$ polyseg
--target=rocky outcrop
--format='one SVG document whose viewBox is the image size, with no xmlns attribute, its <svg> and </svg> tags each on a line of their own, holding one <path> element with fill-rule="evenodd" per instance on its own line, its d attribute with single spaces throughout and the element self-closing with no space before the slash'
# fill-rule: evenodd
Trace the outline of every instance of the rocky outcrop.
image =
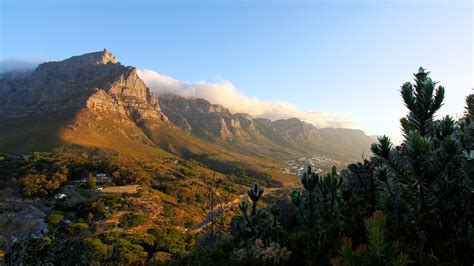
<svg viewBox="0 0 474 266">
<path fill-rule="evenodd" d="M 120 150 L 121 145 L 129 153 L 139 153 L 139 149 L 127 147 L 123 142 L 129 142 L 130 147 L 160 147 L 167 151 L 188 156 L 190 154 L 213 153 L 216 148 L 254 157 L 286 159 L 318 153 L 324 154 L 341 161 L 359 160 L 362 152 L 367 151 L 372 140 L 361 131 L 348 129 L 318 129 L 310 124 L 295 118 L 273 121 L 261 118 L 252 118 L 249 114 L 232 113 L 225 107 L 211 103 L 203 99 L 185 98 L 174 95 L 155 96 L 137 74 L 137 70 L 133 67 L 122 65 L 107 49 L 103 51 L 76 56 L 57 62 L 49 62 L 41 64 L 31 73 L 4 75 L 0 76 L 0 134 L 9 137 L 4 142 L 26 143 L 24 150 L 29 150 L 47 137 L 52 139 L 47 142 L 58 146 L 65 141 L 72 144 Z M 29 134 L 17 138 L 15 132 L 17 125 L 23 126 Z"/>
<path fill-rule="evenodd" d="M 28 116 L 34 114 L 43 114 L 74 109 L 87 108 L 105 113 L 113 113 L 128 116 L 137 121 L 141 119 L 155 119 L 166 122 L 167 118 L 161 112 L 157 98 L 146 86 L 144 82 L 138 77 L 136 68 L 123 66 L 107 49 L 102 51 L 77 56 L 58 62 L 49 62 L 41 64 L 29 75 L 20 77 L 6 76 L 0 79 L 0 116 L 4 118 Z"/>
<path fill-rule="evenodd" d="M 373 140 L 360 130 L 336 128 L 336 129 L 324 128 L 320 129 L 311 124 L 295 118 L 283 119 L 273 121 L 263 118 L 254 118 L 247 114 L 238 113 L 234 114 L 222 106 L 213 104 L 203 99 L 189 98 L 169 94 L 159 96 L 159 103 L 163 112 L 174 124 L 199 137 L 215 142 L 219 140 L 228 140 L 229 148 L 233 150 L 237 149 L 245 151 L 259 147 L 257 153 L 265 152 L 263 147 L 268 148 L 267 154 L 286 153 L 304 155 L 313 155 L 317 153 L 328 154 L 342 161 L 359 160 L 362 153 L 369 154 L 369 147 Z"/>
<path fill-rule="evenodd" d="M 82 65 L 87 64 L 104 65 L 110 63 L 118 63 L 117 58 L 106 49 L 102 50 L 104 51 L 90 53 L 78 56 L 74 56 L 62 62 L 66 62 L 69 64 L 78 64 Z"/>
<path fill-rule="evenodd" d="M 321 138 L 315 126 L 295 118 L 273 121 L 268 119 L 260 118 L 252 118 L 250 115 L 241 113 L 232 114 L 229 110 L 220 105 L 212 104 L 204 99 L 186 98 L 180 96 L 167 94 L 159 97 L 159 103 L 163 111 L 170 120 L 175 124 L 187 131 L 202 137 L 228 138 L 233 137 L 248 139 L 265 137 L 277 143 L 283 143 L 287 142 L 291 145 L 298 145 L 305 146 L 309 142 L 313 143 L 319 141 Z"/>
<path fill-rule="evenodd" d="M 259 137 L 259 133 L 256 131 L 254 123 L 251 117 L 246 114 L 232 114 L 229 110 L 222 106 L 211 103 L 203 99 L 195 98 L 186 98 L 175 95 L 168 94 L 159 96 L 159 103 L 163 112 L 172 122 L 180 127 L 184 130 L 203 138 L 214 140 L 217 138 L 230 138 L 237 137 L 246 139 Z"/>
<path fill-rule="evenodd" d="M 313 125 L 300 120 L 296 118 L 284 119 L 277 120 L 273 122 L 267 119 L 259 118 L 254 120 L 258 130 L 263 135 L 277 143 L 284 144 L 288 146 L 293 146 L 301 148 L 308 147 L 308 145 L 317 143 L 321 141 L 321 137 L 319 133 L 317 128 Z"/>
</svg>

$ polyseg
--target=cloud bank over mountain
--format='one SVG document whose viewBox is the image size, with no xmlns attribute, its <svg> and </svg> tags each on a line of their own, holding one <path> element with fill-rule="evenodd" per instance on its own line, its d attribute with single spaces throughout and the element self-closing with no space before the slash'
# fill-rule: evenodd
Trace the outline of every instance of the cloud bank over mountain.
<svg viewBox="0 0 474 266">
<path fill-rule="evenodd" d="M 179 81 L 169 76 L 158 73 L 152 70 L 143 69 L 145 70 L 138 70 L 138 74 L 152 91 L 159 95 L 168 93 L 175 94 L 185 97 L 203 98 L 213 103 L 221 105 L 227 108 L 234 113 L 247 113 L 255 117 L 267 118 L 272 120 L 296 117 L 319 127 L 334 127 L 353 128 L 357 126 L 351 118 L 342 116 L 337 114 L 318 112 L 306 112 L 289 103 L 283 101 L 273 102 L 261 100 L 255 97 L 251 97 L 238 90 L 230 81 L 223 79 L 213 82 L 202 81 L 192 82 Z M 2 59 L 0 62 L 0 74 L 11 72 L 20 73 L 27 73 L 34 70 L 42 61 L 12 59 Z"/>
<path fill-rule="evenodd" d="M 217 82 L 208 82 L 204 81 L 192 82 L 185 82 L 177 80 L 169 76 L 158 73 L 152 70 L 138 70 L 138 74 L 144 81 L 150 89 L 159 95 L 169 93 L 176 94 L 185 97 L 203 98 L 213 103 L 222 105 L 235 113 L 247 113 L 255 117 L 259 117 L 268 118 L 274 120 L 295 117 L 320 127 L 340 127 L 351 128 L 356 126 L 352 119 L 335 114 L 316 112 L 306 112 L 299 109 L 295 106 L 283 101 L 279 102 L 275 102 L 263 101 L 255 97 L 251 97 L 246 95 L 240 91 L 229 81 L 221 79 Z"/>
<path fill-rule="evenodd" d="M 29 60 L 11 59 L 1 59 L 0 62 L 0 74 L 6 73 L 9 72 L 29 72 L 34 70 L 42 61 Z"/>
</svg>

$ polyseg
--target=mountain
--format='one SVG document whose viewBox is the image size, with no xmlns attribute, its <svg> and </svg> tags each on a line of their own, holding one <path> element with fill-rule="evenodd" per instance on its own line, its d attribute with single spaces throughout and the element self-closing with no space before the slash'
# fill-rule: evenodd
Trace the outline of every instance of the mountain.
<svg viewBox="0 0 474 266">
<path fill-rule="evenodd" d="M 263 180 L 279 180 L 285 182 L 294 178 L 279 174 L 282 164 L 271 160 L 256 160 L 252 157 L 230 151 L 223 147 L 200 138 L 192 136 L 171 122 L 161 110 L 158 99 L 138 76 L 135 67 L 125 66 L 118 62 L 110 52 L 103 51 L 73 57 L 59 62 L 49 62 L 39 65 L 36 70 L 28 75 L 4 75 L 0 80 L 0 153 L 10 152 L 25 153 L 36 151 L 67 151 L 95 153 L 143 160 L 176 157 L 197 161 L 207 168 L 229 175 L 242 176 L 249 176 Z"/>
<path fill-rule="evenodd" d="M 175 95 L 166 94 L 159 97 L 159 103 L 164 114 L 176 125 L 195 136 L 245 154 L 256 156 L 263 154 L 270 157 L 285 160 L 319 153 L 330 156 L 338 160 L 345 162 L 360 160 L 363 154 L 370 155 L 369 146 L 374 141 L 361 130 L 337 128 L 317 128 L 313 125 L 300 120 L 296 118 L 284 119 L 273 121 L 262 118 L 253 118 L 249 115 L 240 113 L 233 114 L 225 107 L 197 98 L 186 98 Z"/>
<path fill-rule="evenodd" d="M 50 62 L 39 65 L 35 71 L 28 76 L 19 78 L 12 77 L 1 79 L 0 115 L 4 118 L 13 117 L 21 117 L 70 110 L 87 107 L 93 110 L 115 112 L 123 115 L 132 114 L 136 119 L 151 117 L 165 120 L 160 111 L 156 96 L 151 93 L 144 83 L 138 76 L 135 68 L 122 66 L 110 52 L 104 51 L 72 57 L 60 62 Z"/>
<path fill-rule="evenodd" d="M 360 159 L 360 155 L 368 149 L 372 139 L 359 130 L 343 129 L 319 129 L 296 118 L 273 121 L 261 118 L 254 118 L 247 114 L 233 113 L 224 107 L 201 99 L 191 99 L 173 95 L 156 96 L 138 76 L 136 68 L 122 65 L 111 52 L 105 50 L 86 54 L 57 62 L 48 62 L 40 65 L 31 73 L 22 75 L 6 74 L 0 78 L 0 152 L 63 151 L 94 151 L 111 155 L 144 159 L 165 158 L 175 156 L 196 161 L 208 168 L 226 174 L 241 176 L 251 176 L 266 180 L 275 179 L 283 182 L 292 179 L 280 173 L 286 160 L 317 154 L 327 155 L 344 162 Z"/>
<path fill-rule="evenodd" d="M 190 99 L 175 95 L 170 94 L 166 94 L 159 97 L 159 103 L 162 108 L 164 113 L 169 116 L 172 122 L 180 127 L 187 132 L 190 132 L 204 139 L 211 141 L 216 141 L 217 139 L 240 138 L 248 139 L 261 137 L 256 129 L 255 123 L 249 115 L 239 113 L 233 114 L 227 109 L 221 105 L 213 104 L 204 99 L 196 98 Z"/>
<path fill-rule="evenodd" d="M 0 150 L 26 152 L 33 150 L 49 150 L 55 147 L 66 143 L 117 149 L 123 151 L 121 147 L 131 141 L 144 145 L 154 145 L 137 125 L 146 120 L 153 120 L 156 126 L 169 124 L 168 119 L 162 114 L 156 97 L 138 76 L 134 67 L 128 67 L 121 65 L 109 51 L 103 51 L 77 56 L 58 62 L 49 62 L 41 64 L 30 75 L 21 77 L 9 76 L 0 79 L 0 120 L 2 124 L 0 131 Z M 118 145 L 122 140 L 126 140 L 123 145 Z"/>
</svg>

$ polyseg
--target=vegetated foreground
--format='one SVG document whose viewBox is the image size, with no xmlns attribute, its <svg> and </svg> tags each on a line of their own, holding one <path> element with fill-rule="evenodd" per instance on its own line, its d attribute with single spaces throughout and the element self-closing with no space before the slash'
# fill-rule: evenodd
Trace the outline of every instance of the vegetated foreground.
<svg viewBox="0 0 474 266">
<path fill-rule="evenodd" d="M 121 159 L 99 151 L 84 151 L 73 153 L 36 153 L 26 156 L 6 155 L 1 158 L 0 167 L 2 186 L 0 224 L 2 229 L 0 245 L 5 261 L 17 264 L 159 264 L 220 265 L 394 265 L 421 264 L 473 265 L 474 259 L 473 199 L 474 185 L 474 95 L 467 96 L 466 114 L 457 121 L 448 116 L 436 120 L 435 114 L 442 106 L 445 90 L 432 81 L 428 72 L 420 68 L 413 83 L 404 83 L 400 92 L 409 114 L 400 120 L 404 138 L 401 145 L 394 147 L 389 138 L 382 136 L 371 148 L 373 155 L 370 159 L 351 164 L 339 172 L 334 168 L 326 174 L 317 173 L 309 166 L 302 176 L 300 185 L 277 189 L 271 179 L 257 178 L 242 179 L 238 176 L 227 176 L 204 167 L 201 160 L 182 160 L 174 157 L 149 160 Z M 20 188 L 26 200 L 16 197 L 14 188 Z M 37 233 L 30 236 L 31 228 L 36 228 Z M 250 188 L 250 182 L 257 182 Z"/>
</svg>

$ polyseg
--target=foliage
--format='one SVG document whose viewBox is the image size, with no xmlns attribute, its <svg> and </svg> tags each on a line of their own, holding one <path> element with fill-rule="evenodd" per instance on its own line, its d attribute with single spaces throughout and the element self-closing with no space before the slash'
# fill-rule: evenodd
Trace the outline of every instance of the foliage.
<svg viewBox="0 0 474 266">
<path fill-rule="evenodd" d="M 246 248 L 239 249 L 235 251 L 233 255 L 233 259 L 236 263 L 240 264 L 253 265 L 282 265 L 290 259 L 291 253 L 286 247 L 281 247 L 277 242 L 272 242 L 266 246 L 261 239 L 256 239 L 254 244 Z"/>
<path fill-rule="evenodd" d="M 152 261 L 154 264 L 163 265 L 169 265 L 172 259 L 172 254 L 166 252 L 160 251 L 153 253 Z"/>
<path fill-rule="evenodd" d="M 301 177 L 302 188 L 291 191 L 291 197 L 283 196 L 265 208 L 248 213 L 249 204 L 243 201 L 239 206 L 241 214 L 233 218 L 230 229 L 231 236 L 209 250 L 196 249 L 191 256 L 205 259 L 212 262 L 223 261 L 239 264 L 277 264 L 312 265 L 327 264 L 331 261 L 333 265 L 406 265 L 413 262 L 422 265 L 443 264 L 456 265 L 471 264 L 473 260 L 472 254 L 473 188 L 473 157 L 474 95 L 467 96 L 466 115 L 458 121 L 448 116 L 438 119 L 435 115 L 442 105 L 446 90 L 432 81 L 428 73 L 420 67 L 413 84 L 407 82 L 402 86 L 401 95 L 409 111 L 406 117 L 400 120 L 404 138 L 400 146 L 395 146 L 387 136 L 381 136 L 377 143 L 372 145 L 373 157 L 350 165 L 339 174 L 334 167 L 330 173 L 321 176 L 308 167 Z M 273 254 L 268 257 L 259 254 Z M 266 252 L 269 247 L 274 251 Z M 276 260 L 262 258 L 277 258 Z"/>
<path fill-rule="evenodd" d="M 310 166 L 307 171 L 303 174 L 302 183 L 305 190 L 292 192 L 291 199 L 292 203 L 288 202 L 288 198 L 269 205 L 264 209 L 256 210 L 254 215 L 248 215 L 249 204 L 244 201 L 239 205 L 242 215 L 233 218 L 231 225 L 232 238 L 227 241 L 234 241 L 235 248 L 220 251 L 230 253 L 230 260 L 237 264 L 282 264 L 292 260 L 293 263 L 305 263 L 312 264 L 330 260 L 330 249 L 336 250 L 334 240 L 338 238 L 341 225 L 340 209 L 343 205 L 339 190 L 342 182 L 342 176 L 333 168 L 331 172 L 324 176 L 320 176 L 312 171 Z M 292 221 L 287 219 L 289 214 L 300 218 Z M 216 249 L 228 248 L 228 246 L 220 244 Z M 254 187 L 249 193 L 256 191 Z M 310 254 L 317 250 L 317 254 Z M 214 251 L 210 254 L 218 252 Z"/>
<path fill-rule="evenodd" d="M 465 159 L 465 170 L 468 176 L 474 176 L 474 94 L 470 94 L 466 99 L 466 109 L 465 116 L 461 119 L 460 124 L 460 138 L 464 149 L 463 154 Z M 474 189 L 474 181 L 472 178 L 469 182 L 470 189 Z"/>
<path fill-rule="evenodd" d="M 78 235 L 85 230 L 89 229 L 89 225 L 85 223 L 73 223 L 66 226 L 66 232 L 70 235 Z"/>
<path fill-rule="evenodd" d="M 158 250 L 164 251 L 168 253 L 173 254 L 180 256 L 184 256 L 188 254 L 188 252 L 194 244 L 194 240 L 193 236 L 187 233 L 183 233 L 176 229 L 172 228 L 168 228 L 164 230 L 154 229 L 149 232 L 156 237 L 156 246 Z"/>
<path fill-rule="evenodd" d="M 376 158 L 372 158 L 369 160 L 365 159 L 361 162 L 349 164 L 341 173 L 344 177 L 344 181 L 341 188 L 342 192 L 342 196 L 347 200 L 353 195 L 355 195 L 363 198 L 371 205 L 372 212 L 376 210 L 379 202 L 378 193 L 381 189 L 382 183 L 381 185 L 373 174 L 375 168 L 381 164 L 381 160 L 377 160 Z"/>
<path fill-rule="evenodd" d="M 252 216 L 256 215 L 257 205 L 257 203 L 260 198 L 263 194 L 264 190 L 259 188 L 258 185 L 259 184 L 254 184 L 253 188 L 247 192 L 249 198 L 251 199 L 252 203 L 252 209 L 251 214 Z"/>
<path fill-rule="evenodd" d="M 107 265 L 128 264 L 251 265 L 339 265 L 406 265 L 410 263 L 422 265 L 444 264 L 451 265 L 470 265 L 474 259 L 472 250 L 473 246 L 474 136 L 474 95 L 467 96 L 465 116 L 456 121 L 450 116 L 439 118 L 435 116 L 443 104 L 445 89 L 429 78 L 429 73 L 421 68 L 415 75 L 415 83 L 404 83 L 400 91 L 409 114 L 400 120 L 404 141 L 396 147 L 387 136 L 382 136 L 371 146 L 374 156 L 352 164 L 339 172 L 334 166 L 329 173 L 319 175 L 310 167 L 302 174 L 301 187 L 284 190 L 277 196 L 264 196 L 263 189 L 256 183 L 246 192 L 252 203 L 244 200 L 238 207 L 219 212 L 213 231 L 218 237 L 209 237 L 210 232 L 196 233 L 183 232 L 182 227 L 175 227 L 154 219 L 160 225 L 142 233 L 133 234 L 124 232 L 96 230 L 100 222 L 119 210 L 128 213 L 121 217 L 120 226 L 127 228 L 148 224 L 148 216 L 143 213 L 129 213 L 135 205 L 120 195 L 103 195 L 90 200 L 73 203 L 55 202 L 52 213 L 45 218 L 51 232 L 16 242 L 13 246 L 12 259 L 20 264 L 60 265 L 101 264 Z M 149 162 L 122 162 L 56 153 L 34 153 L 29 156 L 1 156 L 0 161 L 0 177 L 2 185 L 19 184 L 25 196 L 36 197 L 47 197 L 69 180 L 82 179 L 87 173 L 100 172 L 114 176 L 116 184 L 142 183 L 151 185 L 153 195 L 160 197 L 163 209 L 161 218 L 172 220 L 180 213 L 175 207 L 204 202 L 205 185 L 211 179 L 207 173 L 198 171 L 190 164 L 176 161 L 176 168 L 163 170 L 161 165 Z M 237 192 L 240 187 L 232 182 L 247 185 L 254 181 L 250 173 L 220 179 L 220 192 Z M 190 225 L 193 221 L 188 217 L 180 221 Z M 81 249 L 81 256 L 69 256 Z"/>
<path fill-rule="evenodd" d="M 21 178 L 21 183 L 23 187 L 23 195 L 27 197 L 33 197 L 37 196 L 44 197 L 49 195 L 55 191 L 66 181 L 66 177 L 58 172 L 51 175 L 40 173 L 30 173 L 26 175 Z"/>
<path fill-rule="evenodd" d="M 96 180 L 92 174 L 93 173 L 89 173 L 87 181 L 87 184 L 88 188 L 92 189 L 96 189 L 97 187 Z"/>
<path fill-rule="evenodd" d="M 472 192 L 469 188 L 469 176 L 462 166 L 467 163 L 463 154 L 462 140 L 466 143 L 466 134 L 462 132 L 456 122 L 449 116 L 436 120 L 435 115 L 442 105 L 444 97 L 444 88 L 435 84 L 429 77 L 429 73 L 421 67 L 415 77 L 415 81 L 413 85 L 407 82 L 402 86 L 401 93 L 406 106 L 409 110 L 408 115 L 400 120 L 405 139 L 399 147 L 393 148 L 389 138 L 384 136 L 379 138 L 379 144 L 372 144 L 372 152 L 384 162 L 375 169 L 375 174 L 384 189 L 381 195 L 383 202 L 382 207 L 387 210 L 387 214 L 402 222 L 416 228 L 416 238 L 411 241 L 423 244 L 417 251 L 425 254 L 432 253 L 429 257 L 439 261 L 439 257 L 463 258 L 467 252 L 466 246 L 469 221 L 472 221 Z"/>
<path fill-rule="evenodd" d="M 102 261 L 104 260 L 111 255 L 112 247 L 109 245 L 104 244 L 100 239 L 91 237 L 88 237 L 84 239 L 83 238 L 82 243 L 84 248 L 83 250 L 83 254 L 85 261 L 90 262 L 88 263 Z"/>
<path fill-rule="evenodd" d="M 145 224 L 148 220 L 148 216 L 146 214 L 140 213 L 134 214 L 136 213 L 127 213 L 122 216 L 122 220 L 120 224 L 121 227 L 130 228 Z"/>
<path fill-rule="evenodd" d="M 34 265 L 81 265 L 85 264 L 90 265 L 97 265 L 101 264 L 114 265 L 120 264 L 125 265 L 133 265 L 142 264 L 146 262 L 154 264 L 168 264 L 172 262 L 181 261 L 188 255 L 191 248 L 194 244 L 194 239 L 192 235 L 188 234 L 184 234 L 175 229 L 162 229 L 151 230 L 153 234 L 143 233 L 132 234 L 120 232 L 109 232 L 97 235 L 88 234 L 84 236 L 79 233 L 87 228 L 87 224 L 75 223 L 66 226 L 64 230 L 56 230 L 51 232 L 40 238 L 36 237 L 29 238 L 14 244 L 13 249 L 13 260 L 19 264 Z M 71 256 L 71 254 L 77 254 L 77 256 Z"/>
<path fill-rule="evenodd" d="M 47 216 L 45 220 L 46 222 L 47 223 L 51 225 L 58 225 L 64 218 L 64 214 L 61 212 L 56 212 Z"/>
<path fill-rule="evenodd" d="M 386 216 L 380 211 L 375 211 L 372 216 L 364 220 L 367 233 L 368 244 L 360 244 L 354 251 L 352 241 L 349 237 L 343 237 L 340 251 L 340 255 L 336 258 L 331 260 L 331 265 L 406 265 L 410 262 L 407 255 L 398 251 L 398 242 L 391 243 L 387 242 L 386 235 Z"/>
</svg>

